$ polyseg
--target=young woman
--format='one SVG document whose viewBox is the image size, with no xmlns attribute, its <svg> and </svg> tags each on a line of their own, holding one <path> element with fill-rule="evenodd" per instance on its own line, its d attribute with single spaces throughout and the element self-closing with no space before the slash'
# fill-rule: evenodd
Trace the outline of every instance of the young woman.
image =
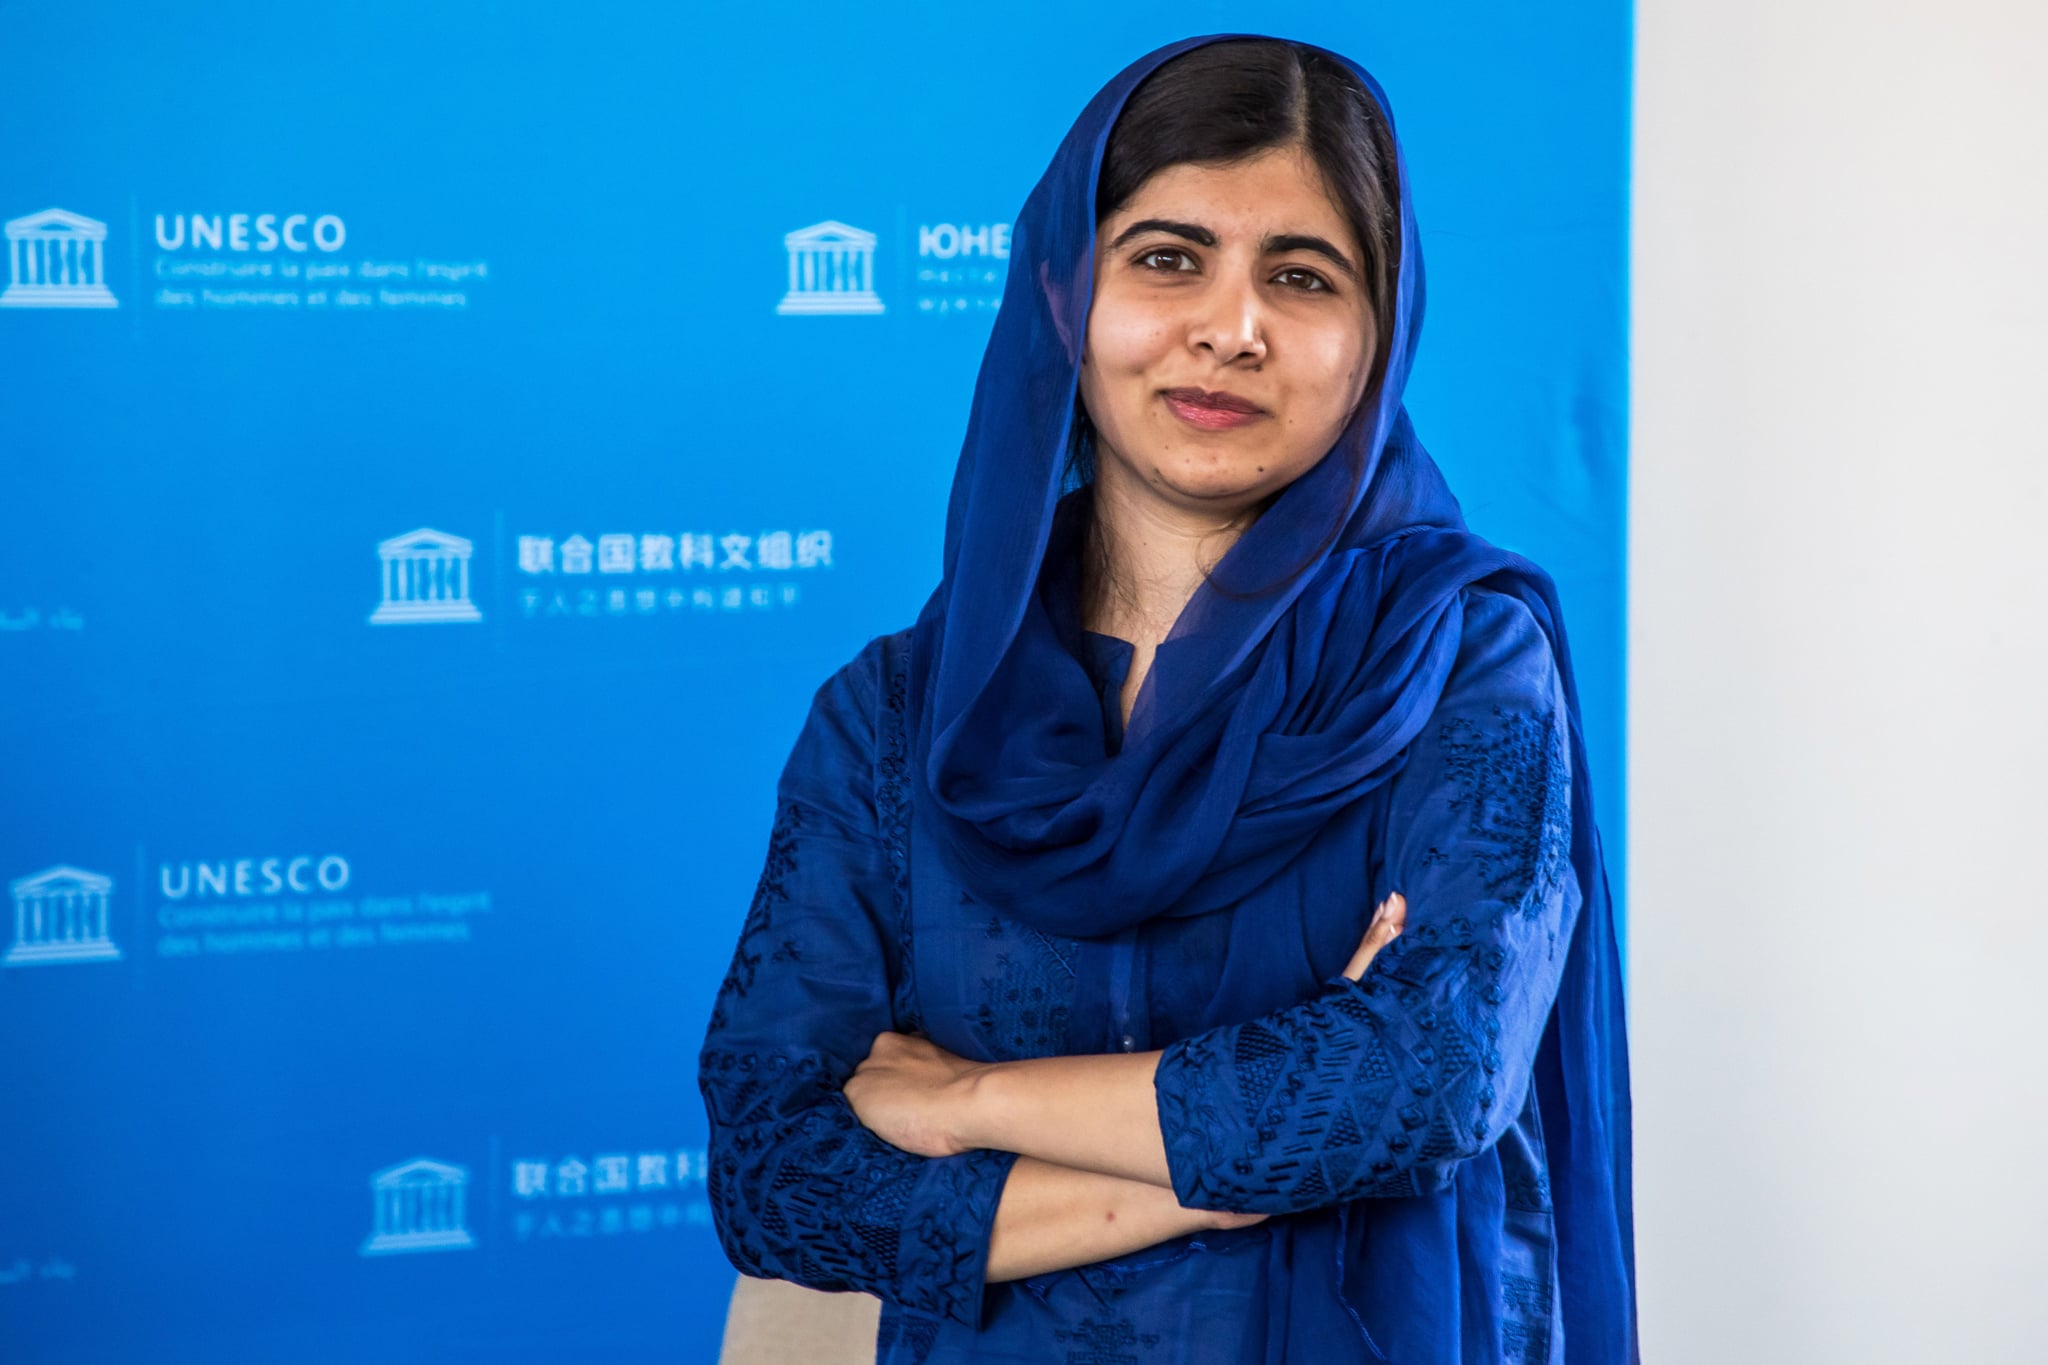
<svg viewBox="0 0 2048 1365">
<path fill-rule="evenodd" d="M 1554 588 L 1540 569 L 1473 536 L 1401 407 L 1424 300 L 1414 221 L 1386 99 L 1365 71 L 1326 50 L 1267 39 L 1199 38 L 1158 50 L 1121 73 L 1085 108 L 1017 220 L 1008 287 L 984 361 L 949 508 L 942 581 L 912 628 L 876 639 L 821 687 L 782 777 L 768 860 L 700 1056 L 718 1234 L 743 1272 L 881 1298 L 881 1361 L 1542 1362 L 1613 1365 L 1635 1360 L 1627 1078 L 1620 977 L 1568 656 Z"/>
</svg>

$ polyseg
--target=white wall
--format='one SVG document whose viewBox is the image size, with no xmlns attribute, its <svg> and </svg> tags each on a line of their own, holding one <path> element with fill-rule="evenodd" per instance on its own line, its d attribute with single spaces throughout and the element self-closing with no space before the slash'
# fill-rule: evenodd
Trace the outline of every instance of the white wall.
<svg viewBox="0 0 2048 1365">
<path fill-rule="evenodd" d="M 1642 0 L 1638 13 L 1634 223 L 1629 931 L 1644 1359 L 1659 1364 L 2048 1362 L 2048 647 L 2048 2 L 1983 0 Z"/>
</svg>

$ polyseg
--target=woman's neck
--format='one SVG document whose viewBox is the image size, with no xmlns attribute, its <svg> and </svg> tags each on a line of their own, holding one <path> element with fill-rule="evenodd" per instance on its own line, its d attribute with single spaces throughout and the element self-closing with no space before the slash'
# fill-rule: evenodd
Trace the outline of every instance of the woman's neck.
<svg viewBox="0 0 2048 1365">
<path fill-rule="evenodd" d="M 1142 485 L 1135 474 L 1107 455 L 1099 459 L 1093 497 L 1094 545 L 1083 576 L 1082 623 L 1085 629 L 1125 640 L 1134 645 L 1134 657 L 1123 691 L 1123 710 L 1126 720 L 1152 656 L 1204 579 L 1254 519 L 1250 509 L 1207 511 L 1173 503 Z"/>
</svg>

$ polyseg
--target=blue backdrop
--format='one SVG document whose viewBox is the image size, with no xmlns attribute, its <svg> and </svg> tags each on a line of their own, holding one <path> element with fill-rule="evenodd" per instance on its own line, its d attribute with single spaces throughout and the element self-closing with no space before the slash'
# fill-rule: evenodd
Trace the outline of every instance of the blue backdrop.
<svg viewBox="0 0 2048 1365">
<path fill-rule="evenodd" d="M 1479 531 L 1544 563 L 1559 578 L 1577 652 L 1603 827 L 1621 886 L 1629 9 L 1624 5 L 1082 4 L 719 7 L 395 3 L 281 7 L 217 3 L 1 6 L 0 207 L 9 259 L 0 309 L 0 883 L 0 1358 L 10 1362 L 712 1361 L 732 1276 L 710 1232 L 692 1059 L 764 852 L 774 779 L 815 686 L 872 635 L 908 624 L 935 580 L 947 483 L 1006 264 L 1007 223 L 1086 96 L 1133 56 L 1186 33 L 1257 28 L 1339 47 L 1376 72 L 1397 104 L 1430 272 L 1430 311 L 1409 405 Z"/>
</svg>

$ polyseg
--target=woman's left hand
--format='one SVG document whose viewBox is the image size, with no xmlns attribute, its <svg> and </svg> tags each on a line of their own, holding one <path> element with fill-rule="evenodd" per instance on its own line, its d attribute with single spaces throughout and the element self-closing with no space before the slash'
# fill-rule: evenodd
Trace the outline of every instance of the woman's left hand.
<svg viewBox="0 0 2048 1365">
<path fill-rule="evenodd" d="M 1355 981 L 1361 980 L 1365 971 L 1381 949 L 1400 935 L 1405 927 L 1406 899 L 1400 892 L 1394 892 L 1379 906 L 1359 947 L 1342 974 Z"/>
<path fill-rule="evenodd" d="M 986 1068 L 949 1052 L 923 1037 L 886 1031 L 875 1038 L 868 1055 L 845 1084 L 844 1093 L 861 1123 L 885 1141 L 907 1152 L 924 1157 L 945 1157 L 972 1149 L 962 1138 L 963 1120 L 972 1095 L 974 1077 Z"/>
</svg>

